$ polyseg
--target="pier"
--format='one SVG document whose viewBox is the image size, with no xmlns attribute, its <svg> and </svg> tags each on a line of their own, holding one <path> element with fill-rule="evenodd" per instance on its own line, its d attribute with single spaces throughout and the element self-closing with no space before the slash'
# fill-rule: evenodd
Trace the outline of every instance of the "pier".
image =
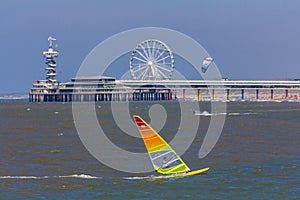
<svg viewBox="0 0 300 200">
<path fill-rule="evenodd" d="M 274 101 L 290 100 L 295 101 L 300 100 L 300 80 L 229 80 L 225 79 L 219 80 L 171 80 L 174 69 L 174 57 L 170 48 L 164 43 L 158 40 L 146 40 L 137 45 L 131 54 L 129 70 L 133 80 L 118 80 L 114 77 L 102 76 L 88 76 L 72 78 L 70 82 L 63 83 L 59 82 L 55 79 L 56 73 L 56 64 L 55 59 L 58 55 L 58 51 L 54 49 L 52 43 L 57 40 L 52 37 L 48 37 L 49 45 L 48 50 L 44 51 L 43 55 L 46 60 L 46 65 L 45 70 L 47 71 L 45 80 L 36 80 L 29 92 L 29 102 L 76 102 L 93 101 L 98 102 L 121 101 L 173 101 L 177 100 L 182 101 L 257 101 L 261 100 Z M 204 74 L 213 60 L 213 58 L 208 56 L 203 59 Z M 146 49 L 152 54 L 144 54 Z M 159 55 L 156 57 L 150 56 L 152 55 Z"/>
<path fill-rule="evenodd" d="M 299 100 L 300 90 L 300 81 L 268 81 L 254 80 L 250 81 L 240 80 L 212 80 L 208 81 L 200 80 L 160 80 L 162 81 L 152 80 L 145 81 L 137 80 L 117 80 L 111 77 L 98 77 L 93 76 L 89 77 L 81 77 L 72 79 L 72 81 L 67 83 L 60 83 L 56 85 L 47 84 L 44 82 L 36 83 L 30 92 L 30 102 L 70 102 L 74 101 L 78 102 L 87 101 L 166 101 L 182 100 L 183 101 L 194 100 L 201 101 L 220 100 L 224 101 L 247 100 Z"/>
</svg>

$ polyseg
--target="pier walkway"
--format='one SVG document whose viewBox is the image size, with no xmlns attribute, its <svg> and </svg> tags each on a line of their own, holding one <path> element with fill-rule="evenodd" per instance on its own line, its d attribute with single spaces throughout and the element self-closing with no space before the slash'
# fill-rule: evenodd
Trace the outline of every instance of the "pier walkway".
<svg viewBox="0 0 300 200">
<path fill-rule="evenodd" d="M 198 100 L 196 101 L 222 100 L 300 100 L 300 81 L 296 80 L 284 80 L 280 81 L 272 80 L 146 80 L 117 80 L 113 77 L 97 76 L 89 76 L 85 77 L 73 78 L 71 82 L 65 83 L 48 84 L 45 80 L 34 84 L 30 91 L 30 102 L 60 102 L 83 101 L 140 101 L 185 100 Z"/>
</svg>

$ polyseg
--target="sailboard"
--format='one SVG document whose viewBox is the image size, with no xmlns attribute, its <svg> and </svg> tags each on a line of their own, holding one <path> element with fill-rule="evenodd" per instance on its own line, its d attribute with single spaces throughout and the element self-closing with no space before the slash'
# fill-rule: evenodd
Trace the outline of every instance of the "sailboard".
<svg viewBox="0 0 300 200">
<path fill-rule="evenodd" d="M 199 174 L 208 170 L 210 168 L 205 168 L 197 170 L 191 171 L 190 169 L 184 162 L 181 158 L 163 138 L 148 124 L 139 116 L 135 115 L 133 117 L 136 124 L 141 135 L 153 166 L 155 170 L 159 173 L 167 175 L 184 176 L 190 176 Z"/>
</svg>

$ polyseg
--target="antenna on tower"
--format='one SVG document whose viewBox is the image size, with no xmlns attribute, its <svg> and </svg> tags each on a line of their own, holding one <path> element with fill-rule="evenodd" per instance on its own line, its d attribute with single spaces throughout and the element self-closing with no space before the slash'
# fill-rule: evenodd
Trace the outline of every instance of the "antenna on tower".
<svg viewBox="0 0 300 200">
<path fill-rule="evenodd" d="M 53 48 L 52 47 L 52 41 L 56 41 L 56 38 L 54 38 L 50 36 L 48 38 L 49 43 L 49 47 Z"/>
</svg>

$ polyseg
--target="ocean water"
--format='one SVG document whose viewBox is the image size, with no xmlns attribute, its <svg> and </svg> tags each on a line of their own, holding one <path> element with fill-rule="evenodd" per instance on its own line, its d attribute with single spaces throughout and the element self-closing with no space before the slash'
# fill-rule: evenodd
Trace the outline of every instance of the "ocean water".
<svg viewBox="0 0 300 200">
<path fill-rule="evenodd" d="M 203 159 L 198 158 L 199 149 L 203 138 L 203 134 L 207 129 L 211 115 L 201 116 L 193 116 L 193 110 L 190 111 L 192 117 L 200 117 L 200 126 L 194 142 L 182 156 L 191 169 L 210 167 L 209 171 L 202 175 L 182 178 L 173 178 L 160 176 L 154 172 L 134 174 L 116 171 L 102 164 L 86 151 L 77 134 L 72 115 L 72 107 L 70 103 L 32 103 L 21 101 L 1 100 L 0 105 L 0 199 L 109 199 L 299 199 L 300 195 L 300 122 L 300 103 L 290 102 L 227 102 L 227 108 L 226 121 L 220 138 L 213 150 Z M 142 141 L 122 136 L 119 130 L 113 122 L 109 102 L 96 104 L 97 115 L 101 116 L 102 124 L 110 134 L 109 138 L 116 144 L 125 149 L 138 152 L 144 152 L 145 148 Z M 145 116 L 145 120 L 149 120 L 148 109 L 153 103 L 142 102 L 130 103 L 132 114 L 139 114 Z M 179 121 L 177 117 L 169 117 L 169 122 L 163 129 L 163 137 L 170 142 L 174 128 Z M 169 116 L 179 116 L 178 103 L 161 102 Z M 200 102 L 200 110 L 210 114 L 210 102 Z"/>
</svg>

